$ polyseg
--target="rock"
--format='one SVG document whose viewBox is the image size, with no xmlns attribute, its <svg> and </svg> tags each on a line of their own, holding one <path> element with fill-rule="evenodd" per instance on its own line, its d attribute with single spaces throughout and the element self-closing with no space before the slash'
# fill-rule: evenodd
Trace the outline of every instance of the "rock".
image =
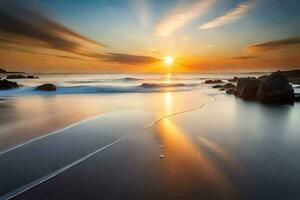
<svg viewBox="0 0 300 200">
<path fill-rule="evenodd" d="M 206 84 L 214 84 L 225 83 L 221 80 L 217 79 L 214 80 L 210 79 L 208 80 L 207 80 L 203 83 Z"/>
<path fill-rule="evenodd" d="M 35 90 L 42 91 L 56 91 L 56 86 L 52 84 L 42 84 L 44 85 L 37 86 Z"/>
<path fill-rule="evenodd" d="M 225 89 L 224 88 L 220 88 L 219 91 L 225 91 Z"/>
<path fill-rule="evenodd" d="M 220 85 L 216 85 L 212 86 L 212 88 L 222 88 L 224 86 Z"/>
<path fill-rule="evenodd" d="M 7 73 L 7 71 L 3 69 L 0 68 L 0 73 Z"/>
<path fill-rule="evenodd" d="M 267 75 L 262 76 L 258 77 L 258 81 L 259 80 L 262 82 L 266 80 L 269 76 Z"/>
<path fill-rule="evenodd" d="M 251 99 L 251 100 L 255 99 L 256 95 L 259 85 L 260 82 L 256 79 L 248 78 L 245 78 L 238 80 L 237 84 L 237 88 L 235 94 L 238 98 L 239 97 L 246 99 Z"/>
<path fill-rule="evenodd" d="M 256 98 L 256 100 L 267 103 L 293 103 L 295 98 L 294 94 L 294 90 L 287 79 L 283 74 L 279 72 L 275 72 L 270 75 L 266 80 L 261 83 L 257 91 Z"/>
<path fill-rule="evenodd" d="M 10 89 L 17 88 L 20 86 L 15 82 L 9 81 L 5 79 L 4 80 L 0 80 L 0 90 L 5 90 Z"/>
<path fill-rule="evenodd" d="M 293 87 L 289 83 L 286 77 L 280 72 L 276 72 L 271 74 L 271 75 L 267 77 L 263 77 L 264 81 L 262 81 L 250 77 L 250 78 L 239 79 L 237 83 L 237 87 L 235 95 L 244 99 L 253 100 L 259 101 L 265 103 L 277 103 L 282 104 L 289 103 L 293 103 L 295 98 L 294 91 Z"/>
<path fill-rule="evenodd" d="M 229 95 L 235 94 L 236 90 L 234 89 L 228 89 L 227 91 L 226 89 L 226 94 L 231 94 Z"/>
<path fill-rule="evenodd" d="M 28 78 L 26 76 L 22 75 L 16 75 L 12 74 L 14 75 L 9 75 L 5 78 L 8 79 L 21 79 Z"/>
<path fill-rule="evenodd" d="M 233 79 L 229 79 L 228 82 L 237 82 L 239 78 L 235 76 Z"/>
<path fill-rule="evenodd" d="M 223 88 L 226 89 L 232 89 L 237 87 L 235 85 L 231 83 L 228 83 L 224 85 Z"/>
<path fill-rule="evenodd" d="M 24 76 L 26 75 L 22 75 L 16 74 L 18 75 L 14 74 L 11 74 L 13 75 L 9 75 L 5 78 L 10 79 L 27 79 L 25 78 L 32 79 L 37 79 L 39 78 L 32 75 Z"/>
<path fill-rule="evenodd" d="M 300 102 L 300 94 L 295 94 L 295 98 L 294 96 L 295 102 Z"/>
<path fill-rule="evenodd" d="M 289 71 L 277 71 L 279 72 L 287 78 L 289 79 L 290 78 L 299 78 L 300 76 L 300 70 L 291 70 Z"/>
<path fill-rule="evenodd" d="M 28 75 L 27 78 L 30 79 L 38 79 L 40 78 L 32 75 Z"/>
</svg>

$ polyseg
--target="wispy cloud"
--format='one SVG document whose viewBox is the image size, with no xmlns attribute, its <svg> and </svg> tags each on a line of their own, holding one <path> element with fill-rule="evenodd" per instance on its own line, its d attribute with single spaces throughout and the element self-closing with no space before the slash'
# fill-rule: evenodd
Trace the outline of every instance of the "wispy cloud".
<svg viewBox="0 0 300 200">
<path fill-rule="evenodd" d="M 248 2 L 237 5 L 238 6 L 228 12 L 224 15 L 217 18 L 211 21 L 210 21 L 199 27 L 199 29 L 209 29 L 218 27 L 232 23 L 236 21 L 242 17 L 253 7 L 254 1 L 248 1 Z"/>
<path fill-rule="evenodd" d="M 187 0 L 178 5 L 166 16 L 157 23 L 155 27 L 156 31 L 156 34 L 161 36 L 165 36 L 169 35 L 188 24 L 193 20 L 205 13 L 215 0 Z"/>
<path fill-rule="evenodd" d="M 276 50 L 285 48 L 297 45 L 300 45 L 300 36 L 296 37 L 293 37 L 280 40 L 275 40 L 262 43 L 251 45 L 246 48 L 248 51 L 253 52 L 263 52 Z"/>
<path fill-rule="evenodd" d="M 8 48 L 11 47 L 15 48 L 20 47 L 34 48 L 50 50 L 49 49 L 82 55 L 85 55 L 90 53 L 97 49 L 104 47 L 105 45 L 90 39 L 77 33 L 73 30 L 69 29 L 37 11 L 30 8 L 25 4 L 18 1 L 0 1 L 0 46 Z"/>
<path fill-rule="evenodd" d="M 149 28 L 150 26 L 150 15 L 147 0 L 132 0 L 131 2 L 133 9 L 134 12 L 136 13 L 138 18 L 137 19 L 143 28 Z"/>
<path fill-rule="evenodd" d="M 107 62 L 112 62 L 124 64 L 130 64 L 134 65 L 143 64 L 149 64 L 153 63 L 158 62 L 161 60 L 159 59 L 154 57 L 146 56 L 133 55 L 129 54 L 115 53 L 109 53 L 99 56 L 100 59 L 102 59 Z"/>
</svg>

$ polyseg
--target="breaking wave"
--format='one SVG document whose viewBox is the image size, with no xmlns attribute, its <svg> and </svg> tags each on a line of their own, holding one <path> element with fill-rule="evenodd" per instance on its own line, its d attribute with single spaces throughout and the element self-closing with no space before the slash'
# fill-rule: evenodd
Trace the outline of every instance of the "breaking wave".
<svg viewBox="0 0 300 200">
<path fill-rule="evenodd" d="M 168 92 L 186 91 L 195 89 L 199 84 L 189 83 L 191 84 L 181 83 L 143 83 L 139 85 L 129 86 L 114 86 L 110 85 L 90 86 L 85 85 L 77 86 L 58 86 L 56 92 L 50 92 L 36 91 L 34 87 L 21 87 L 16 89 L 6 90 L 0 91 L 0 96 L 10 96 L 33 95 L 40 95 L 63 94 L 95 94 L 100 93 L 98 94 L 105 93 L 146 93 L 163 92 L 170 91 Z"/>
</svg>

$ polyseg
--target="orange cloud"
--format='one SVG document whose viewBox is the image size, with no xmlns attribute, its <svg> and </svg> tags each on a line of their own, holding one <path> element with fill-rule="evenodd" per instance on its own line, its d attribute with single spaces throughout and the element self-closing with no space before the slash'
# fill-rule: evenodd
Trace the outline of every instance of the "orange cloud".
<svg viewBox="0 0 300 200">
<path fill-rule="evenodd" d="M 161 60 L 154 57 L 147 56 L 143 56 L 127 54 L 115 53 L 108 53 L 104 55 L 99 56 L 105 61 L 108 62 L 113 62 L 125 64 L 130 64 L 134 65 L 143 64 L 149 64 L 157 62 L 158 62 Z"/>
<path fill-rule="evenodd" d="M 254 55 L 256 56 L 252 55 L 254 56 L 238 56 L 229 58 L 229 59 L 238 60 L 246 60 L 258 58 L 258 56 Z"/>
<path fill-rule="evenodd" d="M 253 52 L 261 52 L 272 51 L 289 47 L 293 46 L 298 45 L 300 44 L 300 36 L 298 37 L 293 37 L 280 40 L 275 40 L 262 43 L 251 45 L 246 48 L 248 51 Z"/>
</svg>

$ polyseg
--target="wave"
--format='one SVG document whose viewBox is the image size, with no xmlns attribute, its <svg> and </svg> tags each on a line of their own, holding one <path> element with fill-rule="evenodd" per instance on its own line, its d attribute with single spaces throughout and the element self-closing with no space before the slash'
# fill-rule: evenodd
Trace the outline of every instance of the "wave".
<svg viewBox="0 0 300 200">
<path fill-rule="evenodd" d="M 192 84 L 176 83 L 143 83 L 139 86 L 146 88 L 165 88 L 180 87 L 188 87 L 197 86 L 200 84 Z"/>
<path fill-rule="evenodd" d="M 0 91 L 0 96 L 11 96 L 34 95 L 40 95 L 63 94 L 90 94 L 113 93 L 146 93 L 163 92 L 170 91 L 168 92 L 186 91 L 195 89 L 199 84 L 171 83 L 144 83 L 134 86 L 112 86 L 108 85 L 92 86 L 80 85 L 82 86 L 58 86 L 56 91 L 52 92 L 36 91 L 34 87 L 22 87 L 15 89 L 8 90 L 4 90 Z"/>
<path fill-rule="evenodd" d="M 105 78 L 93 80 L 78 80 L 66 81 L 67 83 L 78 84 L 83 84 L 96 83 L 113 82 L 132 82 L 137 81 L 148 80 L 146 79 L 130 77 L 125 77 L 123 78 Z"/>
</svg>

